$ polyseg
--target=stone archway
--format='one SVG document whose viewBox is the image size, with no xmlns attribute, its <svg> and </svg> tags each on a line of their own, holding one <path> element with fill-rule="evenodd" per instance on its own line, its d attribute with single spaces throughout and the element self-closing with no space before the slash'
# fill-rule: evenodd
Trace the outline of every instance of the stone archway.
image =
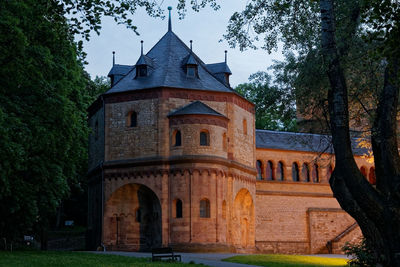
<svg viewBox="0 0 400 267">
<path fill-rule="evenodd" d="M 114 192 L 107 201 L 105 205 L 103 236 L 103 241 L 105 245 L 111 249 L 133 250 L 148 251 L 153 247 L 160 247 L 162 242 L 161 218 L 162 218 L 160 201 L 154 192 L 146 186 L 138 184 L 128 184 L 121 187 Z"/>
<path fill-rule="evenodd" d="M 252 197 L 250 193 L 247 189 L 243 188 L 237 193 L 234 201 L 233 208 L 232 220 L 233 224 L 232 231 L 232 237 L 233 245 L 238 248 L 249 248 L 254 247 L 255 241 L 255 220 L 254 203 Z"/>
</svg>

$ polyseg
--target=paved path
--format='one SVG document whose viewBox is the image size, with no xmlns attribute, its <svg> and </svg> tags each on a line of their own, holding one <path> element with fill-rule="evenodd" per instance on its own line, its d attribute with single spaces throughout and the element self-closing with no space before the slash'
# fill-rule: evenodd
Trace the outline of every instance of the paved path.
<svg viewBox="0 0 400 267">
<path fill-rule="evenodd" d="M 182 262 L 189 263 L 189 262 L 200 263 L 204 264 L 208 266 L 217 267 L 245 267 L 256 266 L 254 265 L 241 264 L 235 263 L 225 262 L 221 261 L 222 259 L 234 256 L 239 254 L 227 253 L 184 253 L 178 252 L 176 253 L 182 256 Z M 118 255 L 134 257 L 146 257 L 150 258 L 152 253 L 134 252 L 125 252 L 111 251 L 109 252 L 94 252 L 94 253 Z"/>
</svg>

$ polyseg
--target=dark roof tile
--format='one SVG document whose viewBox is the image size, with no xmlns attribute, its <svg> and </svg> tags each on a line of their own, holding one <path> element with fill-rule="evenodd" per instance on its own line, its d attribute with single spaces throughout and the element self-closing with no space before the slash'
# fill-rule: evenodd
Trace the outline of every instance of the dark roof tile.
<svg viewBox="0 0 400 267">
<path fill-rule="evenodd" d="M 172 112 L 168 115 L 168 117 L 180 115 L 191 115 L 195 114 L 219 116 L 222 117 L 226 117 L 200 101 L 195 101 L 176 110 Z"/>
</svg>

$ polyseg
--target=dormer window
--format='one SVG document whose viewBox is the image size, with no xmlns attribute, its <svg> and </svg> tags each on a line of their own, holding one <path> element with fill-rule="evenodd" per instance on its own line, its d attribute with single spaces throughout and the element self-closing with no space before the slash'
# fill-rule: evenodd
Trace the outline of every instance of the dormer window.
<svg viewBox="0 0 400 267">
<path fill-rule="evenodd" d="M 187 77 L 195 78 L 196 76 L 197 70 L 197 66 L 195 65 L 188 65 L 187 68 Z"/>
<path fill-rule="evenodd" d="M 140 65 L 138 66 L 137 67 L 137 77 L 146 77 L 147 75 L 147 66 L 145 65 Z"/>
</svg>

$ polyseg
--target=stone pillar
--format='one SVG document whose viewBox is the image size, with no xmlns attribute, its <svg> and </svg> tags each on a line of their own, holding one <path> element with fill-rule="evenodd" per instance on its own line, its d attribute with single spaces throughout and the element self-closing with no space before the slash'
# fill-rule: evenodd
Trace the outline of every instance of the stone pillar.
<svg viewBox="0 0 400 267">
<path fill-rule="evenodd" d="M 287 181 L 293 181 L 292 176 L 292 165 L 290 164 L 286 164 L 283 169 L 284 169 L 284 179 L 282 180 Z"/>
</svg>

